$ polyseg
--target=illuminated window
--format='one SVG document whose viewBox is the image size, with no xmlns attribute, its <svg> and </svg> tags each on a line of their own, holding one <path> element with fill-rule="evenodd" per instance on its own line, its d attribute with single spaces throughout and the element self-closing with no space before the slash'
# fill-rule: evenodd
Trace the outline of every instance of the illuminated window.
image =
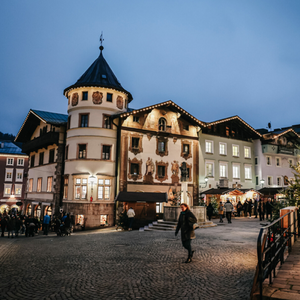
<svg viewBox="0 0 300 300">
<path fill-rule="evenodd" d="M 4 187 L 4 192 L 5 196 L 10 196 L 11 194 L 11 184 L 5 184 Z"/>
<path fill-rule="evenodd" d="M 13 171 L 13 169 L 6 169 L 5 181 L 12 181 Z"/>
<path fill-rule="evenodd" d="M 52 191 L 52 187 L 53 177 L 51 176 L 52 177 L 48 177 L 47 180 L 47 192 L 51 192 Z"/>
<path fill-rule="evenodd" d="M 240 177 L 240 165 L 238 164 L 233 164 L 233 178 L 235 179 L 239 179 Z"/>
<path fill-rule="evenodd" d="M 207 161 L 205 164 L 205 176 L 210 177 L 214 177 L 214 162 L 211 161 Z"/>
<path fill-rule="evenodd" d="M 227 178 L 228 174 L 227 176 L 227 163 L 221 162 L 220 161 L 219 167 L 220 177 Z"/>
<path fill-rule="evenodd" d="M 239 146 L 237 145 L 232 145 L 232 155 L 236 157 L 239 157 Z"/>
<path fill-rule="evenodd" d="M 31 179 L 33 178 L 29 179 L 28 190 L 28 192 L 32 192 L 33 190 L 33 179 Z"/>
<path fill-rule="evenodd" d="M 37 181 L 37 192 L 41 192 L 42 190 L 42 178 L 38 178 Z"/>
<path fill-rule="evenodd" d="M 68 175 L 65 175 L 64 180 L 64 191 L 63 198 L 66 199 L 67 199 L 68 195 L 68 178 L 69 180 Z"/>
<path fill-rule="evenodd" d="M 109 200 L 110 198 L 111 184 L 111 180 L 109 179 L 99 179 L 98 182 L 98 199 L 101 200 Z"/>
<path fill-rule="evenodd" d="M 79 144 L 78 147 L 78 158 L 81 159 L 85 159 L 86 157 L 86 144 Z"/>
<path fill-rule="evenodd" d="M 205 144 L 205 152 L 208 153 L 213 153 L 213 141 L 206 141 Z"/>
<path fill-rule="evenodd" d="M 23 170 L 17 169 L 16 172 L 16 181 L 19 182 L 23 181 Z"/>
<path fill-rule="evenodd" d="M 252 179 L 252 167 L 250 166 L 245 166 L 245 179 Z"/>
<path fill-rule="evenodd" d="M 251 148 L 250 147 L 246 147 L 245 145 L 244 150 L 244 157 L 247 158 L 251 158 Z"/>
<path fill-rule="evenodd" d="M 227 144 L 225 143 L 221 143 L 220 141 L 219 146 L 219 154 L 222 155 L 226 155 L 227 153 Z"/>
<path fill-rule="evenodd" d="M 22 185 L 15 185 L 15 195 L 16 197 L 20 197 L 22 192 Z"/>
<path fill-rule="evenodd" d="M 85 178 L 75 178 L 75 199 L 86 199 L 87 195 L 87 179 Z"/>
</svg>

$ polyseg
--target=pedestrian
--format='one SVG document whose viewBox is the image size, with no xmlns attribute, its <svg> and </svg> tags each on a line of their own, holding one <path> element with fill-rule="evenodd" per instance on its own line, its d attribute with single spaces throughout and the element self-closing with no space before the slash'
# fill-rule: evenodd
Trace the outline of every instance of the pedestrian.
<svg viewBox="0 0 300 300">
<path fill-rule="evenodd" d="M 214 209 L 211 203 L 209 203 L 209 205 L 207 207 L 207 214 L 209 221 L 211 220 L 214 210 Z"/>
<path fill-rule="evenodd" d="M 225 210 L 226 212 L 226 216 L 228 223 L 232 223 L 231 220 L 231 215 L 233 208 L 232 202 L 231 204 L 228 198 L 227 201 L 224 205 Z"/>
<path fill-rule="evenodd" d="M 34 237 L 35 236 L 35 232 L 34 234 L 36 224 L 35 223 L 35 219 L 31 216 L 29 216 L 27 220 L 28 226 L 28 234 L 29 238 L 30 236 Z"/>
<path fill-rule="evenodd" d="M 260 199 L 258 203 L 258 211 L 260 219 L 260 221 L 263 221 L 264 219 L 265 211 L 265 207 L 263 199 Z"/>
<path fill-rule="evenodd" d="M 248 202 L 247 208 L 249 216 L 249 218 L 251 218 L 252 208 L 253 203 L 252 205 L 252 199 L 249 199 Z"/>
<path fill-rule="evenodd" d="M 224 207 L 222 203 L 223 202 L 220 202 L 218 210 L 219 218 L 220 216 L 220 221 L 218 222 L 223 223 L 223 217 L 224 211 Z"/>
<path fill-rule="evenodd" d="M 247 199 L 246 199 L 243 205 L 244 218 L 245 217 L 247 217 L 248 207 L 248 203 Z"/>
<path fill-rule="evenodd" d="M 258 203 L 257 199 L 254 199 L 254 212 L 255 218 L 257 218 L 258 212 L 257 211 Z"/>
<path fill-rule="evenodd" d="M 134 219 L 135 213 L 132 207 L 130 207 L 130 208 L 127 212 L 128 219 L 129 221 L 129 225 L 128 230 L 131 231 L 132 229 Z"/>
<path fill-rule="evenodd" d="M 197 223 L 197 220 L 193 213 L 190 210 L 189 206 L 185 203 L 181 203 L 180 206 L 181 207 L 181 211 L 175 233 L 176 237 L 180 229 L 181 231 L 181 239 L 183 247 L 188 250 L 188 257 L 185 263 L 189 263 L 193 261 L 192 260 L 194 252 L 191 247 L 191 239 L 195 239 L 194 224 Z"/>
<path fill-rule="evenodd" d="M 16 229 L 16 222 L 15 215 L 12 215 L 9 220 L 8 223 L 8 237 L 9 239 L 11 235 L 11 238 L 14 238 L 14 236 Z"/>
<path fill-rule="evenodd" d="M 271 202 L 271 198 L 268 198 L 268 200 L 265 206 L 266 208 L 266 218 L 270 220 L 272 219 L 272 214 L 273 206 Z"/>
<path fill-rule="evenodd" d="M 48 235 L 50 222 L 50 216 L 48 214 L 47 212 L 43 219 L 43 231 L 44 229 L 43 235 Z"/>
<path fill-rule="evenodd" d="M 243 206 L 240 200 L 239 200 L 237 204 L 237 216 L 240 217 L 240 214 L 243 209 Z"/>
<path fill-rule="evenodd" d="M 2 232 L 1 237 L 4 237 L 5 229 L 7 226 L 7 218 L 3 215 L 2 214 L 1 221 L 1 230 Z"/>
<path fill-rule="evenodd" d="M 17 238 L 19 233 L 19 232 L 21 229 L 22 223 L 22 221 L 19 215 L 16 220 L 16 229 L 15 234 Z"/>
</svg>

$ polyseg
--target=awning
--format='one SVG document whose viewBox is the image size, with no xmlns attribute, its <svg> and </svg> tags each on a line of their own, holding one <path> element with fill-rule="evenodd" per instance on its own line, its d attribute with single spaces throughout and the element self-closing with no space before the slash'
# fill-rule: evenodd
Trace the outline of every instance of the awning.
<svg viewBox="0 0 300 300">
<path fill-rule="evenodd" d="M 201 194 L 210 195 L 225 195 L 223 194 L 238 195 L 236 196 L 242 195 L 250 191 L 251 191 L 258 194 L 263 194 L 260 189 L 259 191 L 252 189 L 242 189 L 230 188 L 232 189 L 226 188 L 219 188 L 215 189 L 213 188 L 211 189 L 210 189 L 201 193 Z"/>
<path fill-rule="evenodd" d="M 261 189 L 260 188 L 259 192 L 264 195 L 266 196 L 269 195 L 274 196 L 272 195 L 278 194 L 282 194 L 279 192 L 285 188 L 281 187 L 273 188 L 265 187 Z"/>
<path fill-rule="evenodd" d="M 149 202 L 153 203 L 160 202 L 168 202 L 167 193 L 160 193 L 142 192 L 119 192 L 115 200 L 115 201 L 124 202 Z"/>
</svg>

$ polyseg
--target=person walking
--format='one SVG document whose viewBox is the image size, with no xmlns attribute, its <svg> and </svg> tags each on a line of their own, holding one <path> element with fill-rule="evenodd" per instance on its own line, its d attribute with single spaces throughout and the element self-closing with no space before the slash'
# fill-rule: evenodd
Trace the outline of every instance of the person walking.
<svg viewBox="0 0 300 300">
<path fill-rule="evenodd" d="M 1 228 L 2 234 L 1 232 L 1 237 L 4 237 L 5 229 L 7 226 L 7 218 L 3 215 L 2 214 L 1 221 Z"/>
<path fill-rule="evenodd" d="M 247 199 L 246 199 L 243 205 L 244 218 L 245 217 L 247 217 L 248 207 L 248 203 Z"/>
<path fill-rule="evenodd" d="M 181 211 L 178 221 L 175 233 L 176 237 L 180 229 L 181 231 L 181 239 L 183 247 L 188 250 L 188 257 L 185 263 L 189 263 L 193 261 L 192 260 L 194 252 L 191 247 L 191 239 L 195 239 L 194 224 L 197 223 L 197 219 L 191 211 L 189 205 L 185 203 L 180 203 Z"/>
<path fill-rule="evenodd" d="M 224 207 L 222 203 L 223 202 L 220 202 L 218 210 L 219 218 L 220 216 L 220 221 L 218 222 L 223 223 L 223 217 L 224 211 Z"/>
<path fill-rule="evenodd" d="M 132 229 L 134 219 L 135 213 L 132 207 L 130 207 L 130 208 L 127 212 L 127 214 L 129 222 L 129 226 L 128 230 L 131 231 Z"/>
<path fill-rule="evenodd" d="M 258 211 L 260 219 L 260 221 L 263 221 L 264 219 L 265 211 L 265 207 L 263 199 L 260 199 L 258 202 Z"/>
<path fill-rule="evenodd" d="M 231 220 L 231 215 L 233 208 L 232 202 L 231 204 L 228 198 L 227 201 L 224 205 L 225 210 L 226 212 L 226 216 L 228 223 L 232 223 Z"/>
<path fill-rule="evenodd" d="M 43 235 L 48 235 L 50 222 L 50 216 L 48 214 L 47 212 L 43 219 L 43 231 L 44 229 Z"/>
<path fill-rule="evenodd" d="M 268 216 L 270 221 L 272 218 L 272 214 L 273 206 L 271 202 L 271 198 L 268 198 L 268 200 L 265 206 L 266 208 L 266 217 L 268 220 Z"/>
<path fill-rule="evenodd" d="M 247 207 L 248 212 L 249 216 L 249 218 L 251 218 L 252 208 L 253 203 L 252 205 L 252 199 L 249 199 Z"/>
<path fill-rule="evenodd" d="M 16 232 L 16 222 L 15 215 L 12 215 L 9 220 L 8 223 L 8 237 L 9 239 L 11 234 L 11 238 L 14 238 L 15 230 Z"/>
<path fill-rule="evenodd" d="M 243 209 L 243 206 L 240 200 L 239 200 L 237 204 L 237 216 L 240 217 L 240 214 Z"/>
<path fill-rule="evenodd" d="M 209 205 L 207 207 L 207 214 L 209 221 L 211 220 L 214 210 L 214 209 L 211 203 L 209 203 Z"/>
<path fill-rule="evenodd" d="M 258 203 L 257 199 L 254 199 L 254 205 L 253 203 L 254 208 L 254 212 L 255 218 L 257 218 L 258 212 L 257 211 Z"/>
</svg>

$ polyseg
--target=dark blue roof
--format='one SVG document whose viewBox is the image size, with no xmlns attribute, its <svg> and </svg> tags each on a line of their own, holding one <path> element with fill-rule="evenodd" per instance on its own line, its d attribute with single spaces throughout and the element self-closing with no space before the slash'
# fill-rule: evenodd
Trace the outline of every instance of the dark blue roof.
<svg viewBox="0 0 300 300">
<path fill-rule="evenodd" d="M 132 99 L 132 95 L 127 91 L 123 88 L 111 69 L 106 61 L 103 56 L 102 51 L 101 51 L 99 56 L 87 70 L 79 79 L 75 84 L 69 87 L 64 90 L 64 94 L 70 89 L 78 87 L 91 86 L 95 86 L 108 88 L 112 88 L 125 93 L 128 94 L 128 101 L 130 102 Z"/>
<path fill-rule="evenodd" d="M 30 110 L 44 120 L 46 122 L 54 125 L 58 125 L 66 123 L 68 119 L 68 115 L 56 113 L 49 112 L 36 110 Z"/>
<path fill-rule="evenodd" d="M 14 144 L 13 142 L 9 141 L 0 141 L 0 153 L 5 154 L 9 154 L 24 155 L 28 155 L 24 153 L 23 153 L 21 148 Z"/>
</svg>

